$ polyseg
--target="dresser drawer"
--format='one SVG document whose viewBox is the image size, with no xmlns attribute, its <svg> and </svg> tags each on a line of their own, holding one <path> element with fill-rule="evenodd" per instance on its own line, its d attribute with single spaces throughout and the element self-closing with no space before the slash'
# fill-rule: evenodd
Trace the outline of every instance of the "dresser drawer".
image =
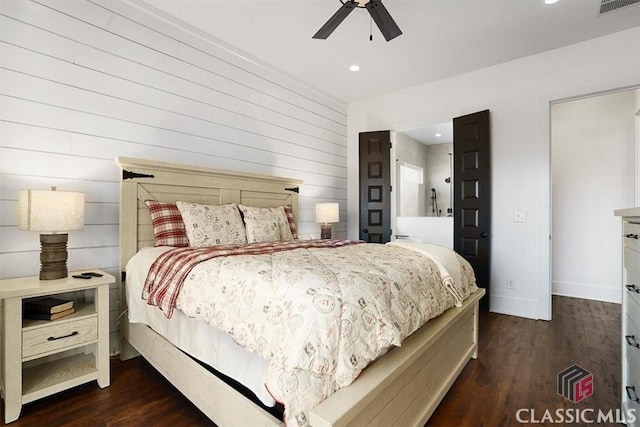
<svg viewBox="0 0 640 427">
<path fill-rule="evenodd" d="M 640 311 L 640 276 L 633 271 L 629 269 L 626 270 L 626 275 L 623 286 L 623 291 L 626 297 L 627 305 L 624 307 L 625 311 L 633 311 L 637 312 Z"/>
<path fill-rule="evenodd" d="M 640 277 L 640 253 L 635 251 L 633 248 L 627 246 L 624 249 L 624 265 L 625 269 L 632 271 L 638 277 Z"/>
<path fill-rule="evenodd" d="M 625 316 L 623 317 L 623 321 L 626 322 L 625 334 L 623 343 L 625 344 L 623 348 L 625 353 L 629 354 L 636 353 L 640 359 L 640 348 L 637 346 L 640 345 L 640 313 L 637 311 L 634 312 L 627 312 Z"/>
<path fill-rule="evenodd" d="M 89 343 L 97 340 L 97 316 L 91 316 L 71 321 L 57 321 L 41 326 L 23 330 L 22 353 L 23 360 L 42 354 L 65 350 Z"/>
<path fill-rule="evenodd" d="M 640 354 L 628 353 L 626 358 L 627 368 L 627 378 L 623 379 L 623 401 L 627 410 L 633 409 L 635 413 L 635 422 L 626 424 L 629 426 L 636 426 L 640 425 L 640 404 L 637 400 L 640 396 Z"/>
<path fill-rule="evenodd" d="M 633 249 L 637 252 L 640 252 L 640 224 L 630 223 L 624 223 L 623 232 L 623 242 L 625 246 Z"/>
</svg>

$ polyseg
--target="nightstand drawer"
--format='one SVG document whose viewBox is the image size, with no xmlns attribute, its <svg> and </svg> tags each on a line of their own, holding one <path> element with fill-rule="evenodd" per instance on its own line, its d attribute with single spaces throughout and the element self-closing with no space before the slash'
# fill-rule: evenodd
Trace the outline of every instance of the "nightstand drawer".
<svg viewBox="0 0 640 427">
<path fill-rule="evenodd" d="M 55 321 L 49 324 L 31 329 L 27 329 L 23 331 L 23 349 L 22 356 L 23 360 L 30 358 L 34 356 L 72 348 L 97 340 L 97 316 L 90 317 L 69 321 Z"/>
</svg>

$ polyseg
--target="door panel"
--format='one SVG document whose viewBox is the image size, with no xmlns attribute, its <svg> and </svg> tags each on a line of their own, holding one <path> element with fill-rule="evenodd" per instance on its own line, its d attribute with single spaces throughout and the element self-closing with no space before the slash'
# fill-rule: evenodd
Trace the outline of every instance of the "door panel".
<svg viewBox="0 0 640 427">
<path fill-rule="evenodd" d="M 390 227 L 391 221 L 390 152 L 391 147 L 390 136 L 390 131 L 379 131 L 359 133 L 360 207 L 360 227 L 359 238 L 370 243 L 385 243 L 390 241 L 391 231 Z"/>
<path fill-rule="evenodd" d="M 490 279 L 491 223 L 491 198 L 490 131 L 489 110 L 479 112 L 453 119 L 454 134 L 454 249 L 468 261 L 474 269 L 478 285 L 486 289 L 486 294 L 481 301 L 481 308 L 489 310 Z"/>
</svg>

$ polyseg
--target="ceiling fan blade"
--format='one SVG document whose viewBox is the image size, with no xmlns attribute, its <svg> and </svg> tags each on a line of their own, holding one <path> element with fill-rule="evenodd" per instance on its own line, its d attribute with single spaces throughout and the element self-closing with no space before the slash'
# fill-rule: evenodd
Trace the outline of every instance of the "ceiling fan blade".
<svg viewBox="0 0 640 427">
<path fill-rule="evenodd" d="M 402 34 L 402 32 L 380 0 L 370 0 L 365 6 L 376 24 L 387 41 L 389 41 Z"/>
<path fill-rule="evenodd" d="M 355 8 L 356 8 L 357 4 L 354 0 L 350 0 L 343 3 L 342 7 L 327 21 L 313 37 L 315 39 L 326 39 L 337 27 Z"/>
</svg>

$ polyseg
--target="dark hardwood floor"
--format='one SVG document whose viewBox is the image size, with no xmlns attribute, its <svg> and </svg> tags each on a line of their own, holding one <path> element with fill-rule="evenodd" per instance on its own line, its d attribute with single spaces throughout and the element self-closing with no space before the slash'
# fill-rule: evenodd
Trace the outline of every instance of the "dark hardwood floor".
<svg viewBox="0 0 640 427">
<path fill-rule="evenodd" d="M 478 360 L 471 360 L 429 421 L 426 426 L 504 426 L 519 425 L 515 416 L 519 408 L 535 409 L 536 417 L 541 418 L 545 410 L 554 411 L 561 408 L 601 409 L 606 412 L 620 407 L 620 305 L 561 297 L 554 297 L 553 322 L 537 321 L 490 313 L 481 313 L 480 325 L 479 354 Z M 10 424 L 15 427 L 32 426 L 207 426 L 214 425 L 147 363 L 141 357 L 123 362 L 112 358 L 111 386 L 100 390 L 95 382 L 25 405 L 18 421 Z M 557 394 L 556 385 L 557 373 L 574 364 L 578 364 L 592 373 L 594 378 L 594 394 L 575 405 Z"/>
<path fill-rule="evenodd" d="M 560 408 L 602 410 L 606 412 L 620 408 L 621 349 L 620 336 L 621 308 L 616 304 L 562 297 L 553 297 L 553 318 L 551 322 L 530 320 L 516 317 L 482 312 L 480 330 L 478 359 L 470 362 L 426 425 L 431 427 L 456 425 L 475 426 L 509 426 L 522 425 L 516 421 L 516 412 L 522 408 L 535 408 L 536 418 L 540 420 L 547 409 L 553 414 Z M 575 405 L 557 393 L 557 374 L 576 363 L 593 374 L 594 389 L 593 395 Z"/>
</svg>

